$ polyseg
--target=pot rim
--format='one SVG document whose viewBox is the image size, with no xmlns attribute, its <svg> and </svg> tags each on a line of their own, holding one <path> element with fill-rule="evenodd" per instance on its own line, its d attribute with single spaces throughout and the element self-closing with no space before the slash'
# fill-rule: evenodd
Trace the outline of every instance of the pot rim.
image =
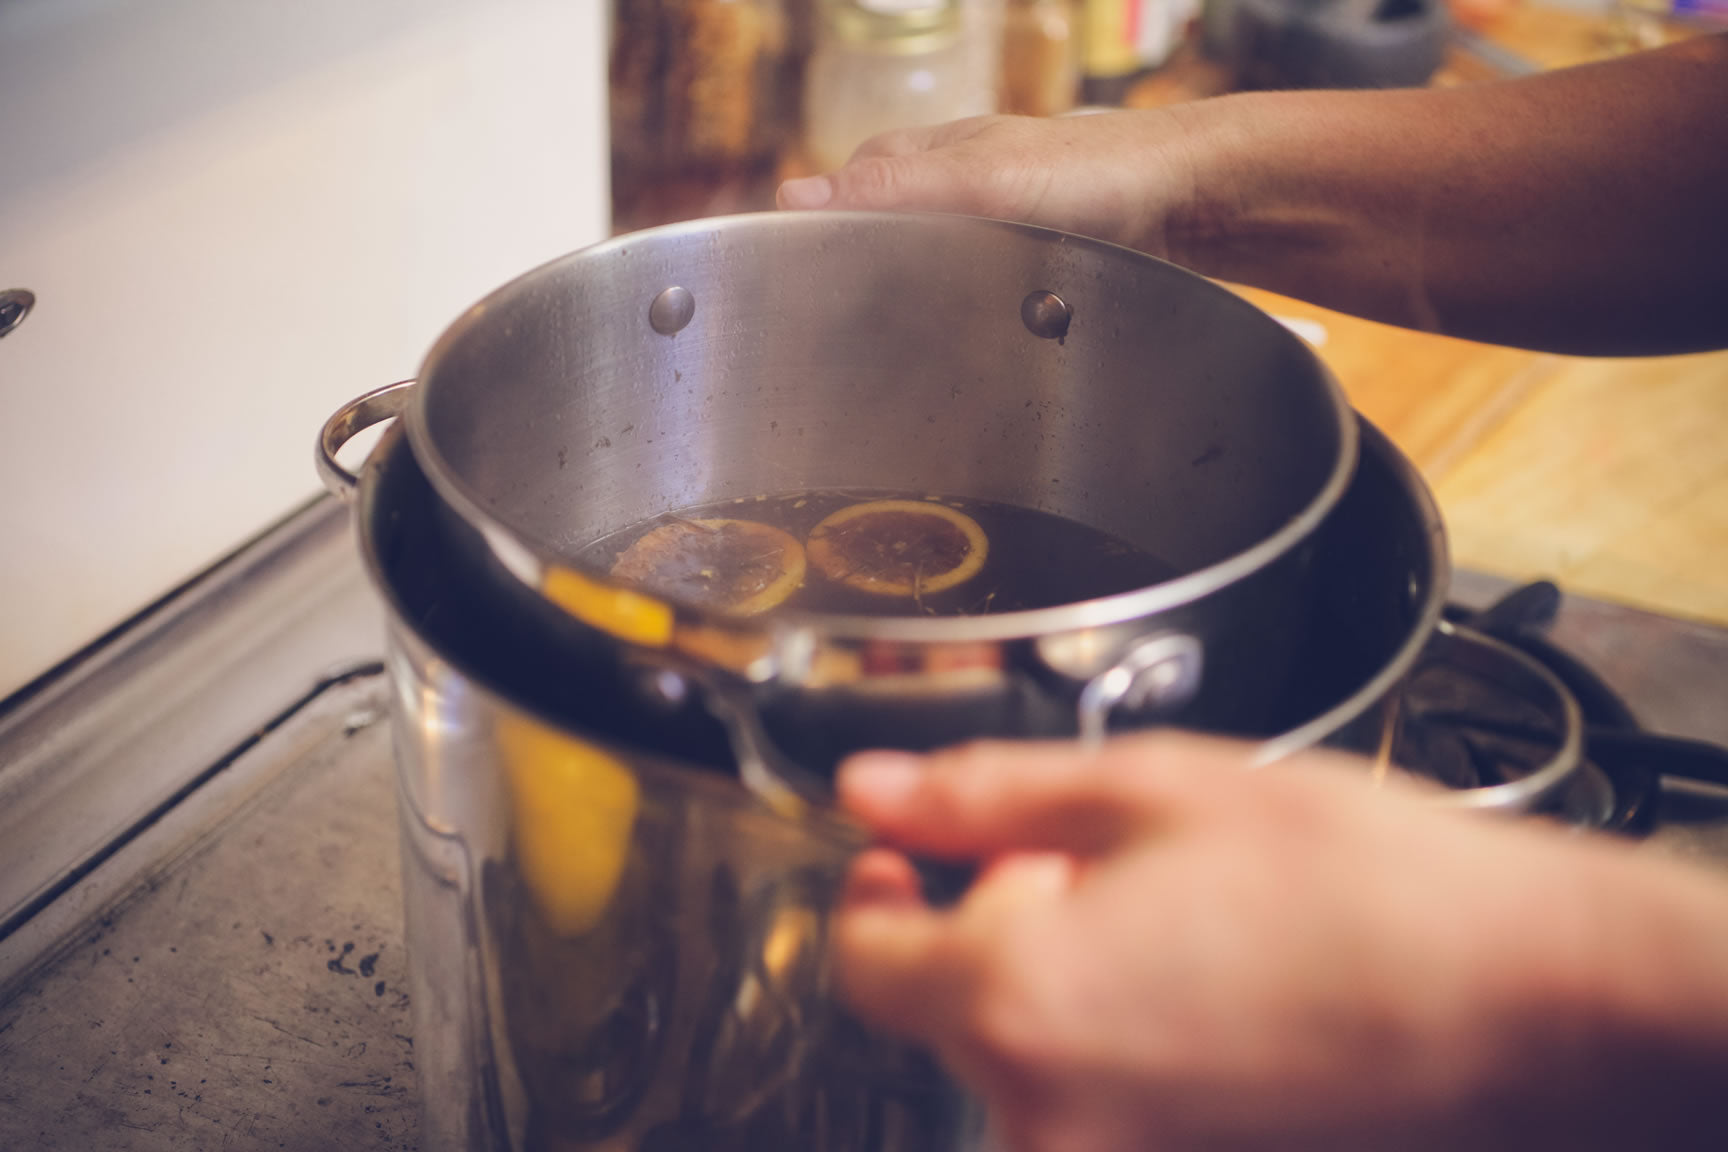
<svg viewBox="0 0 1728 1152">
<path fill-rule="evenodd" d="M 1451 564 L 1443 519 L 1430 488 L 1409 458 L 1382 432 L 1365 418 L 1358 417 L 1365 453 L 1371 450 L 1396 472 L 1421 521 L 1421 536 L 1428 548 L 1431 578 L 1414 624 L 1390 659 L 1365 683 L 1333 707 L 1297 727 L 1259 742 L 1255 762 L 1264 765 L 1320 745 L 1326 739 L 1369 710 L 1375 703 L 1390 698 L 1410 672 L 1441 627 L 1450 582 Z M 1412 576 L 1410 592 L 1414 596 L 1424 594 Z"/>
<path fill-rule="evenodd" d="M 1365 453 L 1384 461 L 1394 473 L 1421 525 L 1420 535 L 1426 546 L 1427 583 L 1422 586 L 1420 574 L 1411 574 L 1411 595 L 1422 597 L 1417 614 L 1393 652 L 1370 678 L 1322 713 L 1280 733 L 1250 741 L 1256 746 L 1254 762 L 1263 766 L 1320 745 L 1393 695 L 1439 631 L 1449 586 L 1450 567 L 1445 529 L 1438 507 L 1422 475 L 1389 438 L 1365 418 L 1358 416 Z M 402 426 L 386 430 L 362 476 L 363 494 L 354 506 L 354 528 L 363 563 L 392 623 L 467 677 L 516 708 L 538 711 L 498 691 L 487 671 L 443 650 L 416 625 L 379 553 L 376 489 L 393 448 L 414 457 Z M 562 723 L 553 716 L 541 716 L 553 724 Z"/>
<path fill-rule="evenodd" d="M 1332 372 L 1306 342 L 1243 297 L 1187 269 L 1125 246 L 1038 226 L 957 214 L 831 211 L 749 213 L 696 219 L 620 235 L 550 260 L 514 278 L 468 308 L 442 332 L 425 357 L 403 419 L 412 448 L 435 492 L 478 532 L 506 569 L 540 595 L 543 576 L 554 567 L 575 572 L 606 589 L 629 593 L 662 604 L 679 624 L 748 634 L 944 644 L 1000 642 L 1128 623 L 1162 614 L 1199 601 L 1268 567 L 1310 537 L 1338 504 L 1355 474 L 1360 447 L 1357 417 Z M 1301 510 L 1271 534 L 1226 558 L 1166 581 L 1122 593 L 1045 608 L 973 616 L 903 617 L 819 613 L 793 609 L 760 618 L 735 616 L 644 593 L 537 544 L 487 510 L 482 499 L 440 453 L 428 426 L 427 389 L 447 351 L 502 305 L 535 288 L 548 270 L 608 257 L 650 239 L 735 229 L 825 227 L 840 221 L 857 226 L 898 227 L 907 219 L 959 221 L 963 226 L 1050 238 L 1055 242 L 1109 253 L 1114 258 L 1172 269 L 1253 323 L 1275 326 L 1272 339 L 1283 340 L 1314 368 L 1336 423 L 1338 450 L 1327 478 Z"/>
</svg>

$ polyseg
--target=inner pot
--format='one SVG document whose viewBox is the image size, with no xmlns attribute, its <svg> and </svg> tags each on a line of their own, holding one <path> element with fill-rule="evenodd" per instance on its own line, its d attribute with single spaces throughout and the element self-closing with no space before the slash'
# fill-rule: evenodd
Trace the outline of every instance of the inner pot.
<svg viewBox="0 0 1728 1152">
<path fill-rule="evenodd" d="M 521 600 L 499 595 L 487 568 L 449 547 L 437 498 L 398 427 L 388 432 L 366 467 L 357 502 L 358 542 L 387 609 L 416 1049 L 426 1147 L 495 1149 L 826 1148 L 864 1152 L 971 1152 L 982 1144 L 975 1110 L 924 1055 L 861 1029 L 831 999 L 826 966 L 826 916 L 857 837 L 819 813 L 791 821 L 762 806 L 739 782 L 728 735 L 703 706 L 639 692 L 629 660 L 603 665 L 563 644 Z M 1446 561 L 1438 517 L 1414 470 L 1379 434 L 1364 426 L 1364 453 L 1347 495 L 1316 540 L 1310 602 L 1316 640 L 1303 659 L 1302 691 L 1277 701 L 1280 752 L 1323 741 L 1371 753 L 1384 700 L 1413 662 L 1439 617 Z"/>
<path fill-rule="evenodd" d="M 689 675 L 733 717 L 765 721 L 780 757 L 821 774 L 866 736 L 918 747 L 974 735 L 1068 735 L 1099 677 L 1140 676 L 1147 640 L 1181 641 L 1182 669 L 1158 668 L 1102 707 L 1111 727 L 1159 721 L 1245 734 L 1264 733 L 1299 646 L 1313 534 L 1342 495 L 1356 463 L 1356 424 L 1334 381 L 1301 340 L 1233 294 L 1175 266 L 1112 245 L 1022 225 L 948 216 L 776 213 L 691 222 L 620 238 L 547 264 L 494 293 L 454 323 L 430 353 L 405 416 L 414 453 L 459 529 L 543 608 Z M 961 617 L 858 617 L 789 612 L 744 621 L 655 597 L 618 598 L 609 576 L 576 558 L 590 542 L 659 514 L 714 502 L 807 490 L 884 490 L 991 501 L 1060 516 L 1112 535 L 1165 561 L 1175 577 L 1099 599 L 1032 611 Z"/>
</svg>

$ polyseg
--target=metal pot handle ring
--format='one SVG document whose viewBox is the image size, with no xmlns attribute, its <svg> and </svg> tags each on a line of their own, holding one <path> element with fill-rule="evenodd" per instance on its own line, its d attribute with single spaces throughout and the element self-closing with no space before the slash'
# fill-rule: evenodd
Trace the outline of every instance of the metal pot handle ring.
<svg viewBox="0 0 1728 1152">
<path fill-rule="evenodd" d="M 345 501 L 352 500 L 360 478 L 337 462 L 337 454 L 352 437 L 364 429 L 401 415 L 412 395 L 415 380 L 404 380 L 375 389 L 344 404 L 323 425 L 318 440 L 315 460 L 320 478 L 330 492 Z"/>
<path fill-rule="evenodd" d="M 1434 798 L 1444 806 L 1491 811 L 1526 812 L 1537 807 L 1576 773 L 1584 760 L 1583 717 L 1575 698 L 1555 674 L 1521 650 L 1469 628 L 1441 621 L 1422 660 L 1447 659 L 1518 692 L 1547 697 L 1557 718 L 1558 742 L 1552 754 L 1523 777 L 1500 784 L 1445 792 Z"/>
<path fill-rule="evenodd" d="M 1199 689 L 1203 663 L 1203 649 L 1197 638 L 1182 633 L 1159 633 L 1139 639 L 1124 652 L 1115 664 L 1087 682 L 1077 704 L 1077 724 L 1080 741 L 1091 748 L 1102 744 L 1109 734 L 1109 717 L 1121 706 L 1144 715 L 1168 714 L 1193 699 Z"/>
</svg>

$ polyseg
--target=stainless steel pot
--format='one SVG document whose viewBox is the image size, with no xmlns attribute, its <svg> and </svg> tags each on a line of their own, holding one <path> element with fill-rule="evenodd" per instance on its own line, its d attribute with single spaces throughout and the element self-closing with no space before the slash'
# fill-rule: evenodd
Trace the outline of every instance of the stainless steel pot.
<svg viewBox="0 0 1728 1152">
<path fill-rule="evenodd" d="M 359 426 L 396 412 L 448 519 L 448 539 L 479 554 L 575 647 L 625 650 L 655 685 L 699 693 L 727 723 L 752 785 L 784 804 L 824 798 L 823 774 L 860 744 L 935 745 L 974 735 L 1061 735 L 1157 721 L 1259 735 L 1301 649 L 1311 540 L 1343 494 L 1356 465 L 1357 425 L 1334 381 L 1301 340 L 1235 295 L 1175 266 L 1111 245 L 1026 226 L 961 217 L 844 214 L 765 214 L 699 221 L 620 238 L 546 265 L 489 296 L 454 324 L 429 354 L 418 383 L 375 392 L 336 414 L 321 443 L 321 466 L 337 488 L 352 484 L 333 452 Z M 1120 595 L 1050 609 L 966 618 L 861 618 L 791 614 L 741 621 L 629 590 L 572 559 L 582 545 L 661 512 L 722 499 L 827 488 L 888 489 L 972 497 L 1056 513 L 1114 534 L 1172 563 L 1182 576 Z"/>
<path fill-rule="evenodd" d="M 427 1148 L 626 1150 L 728 1146 L 813 1147 L 870 1152 L 970 1152 L 982 1146 L 977 1112 L 924 1056 L 860 1029 L 828 995 L 826 916 L 858 835 L 819 810 L 788 819 L 742 785 L 729 734 L 698 701 L 639 691 L 626 655 L 603 667 L 546 630 L 536 610 L 498 591 L 483 559 L 448 546 L 439 499 L 398 427 L 375 450 L 355 495 L 359 546 L 387 608 L 416 1045 Z M 1416 472 L 1375 430 L 1362 425 L 1363 454 L 1344 498 L 1314 539 L 1314 576 L 1304 608 L 1317 638 L 1304 655 L 1303 687 L 1277 710 L 1282 734 L 1260 745 L 1263 760 L 1322 743 L 1375 755 L 1393 730 L 1397 686 L 1429 651 L 1471 642 L 1440 627 L 1447 564 L 1440 520 Z M 1569 768 L 1556 760 L 1513 796 L 1504 787 L 1462 794 L 1468 803 L 1523 806 L 1538 800 Z M 1497 675 L 1537 676 L 1513 662 Z"/>
<path fill-rule="evenodd" d="M 1439 624 L 1446 568 L 1442 527 L 1422 483 L 1396 450 L 1350 414 L 1308 352 L 1263 316 L 1182 272 L 1085 241 L 976 221 L 774 217 L 677 228 L 554 263 L 483 303 L 439 342 L 422 385 L 386 388 L 350 404 L 324 428 L 319 461 L 336 489 L 357 501 L 359 543 L 388 609 L 416 1042 L 429 1147 L 679 1150 L 729 1146 L 952 1152 L 980 1147 L 976 1110 L 922 1055 L 860 1029 L 828 996 L 825 921 L 858 835 L 823 809 L 807 768 L 860 743 L 914 745 L 988 734 L 1104 736 L 1114 721 L 1172 720 L 1267 734 L 1262 760 L 1322 742 L 1384 757 L 1396 721 L 1395 688 L 1428 650 L 1472 642 Z M 570 566 L 564 550 L 658 511 L 717 497 L 802 486 L 930 488 L 1043 507 L 1163 548 L 1193 570 L 1169 584 L 1048 611 L 961 620 L 725 619 L 652 599 Z M 404 412 L 357 478 L 337 467 L 333 453 L 358 428 Z M 1491 807 L 1533 803 L 1567 767 L 1557 761 L 1511 790 L 1477 790 Z"/>
</svg>

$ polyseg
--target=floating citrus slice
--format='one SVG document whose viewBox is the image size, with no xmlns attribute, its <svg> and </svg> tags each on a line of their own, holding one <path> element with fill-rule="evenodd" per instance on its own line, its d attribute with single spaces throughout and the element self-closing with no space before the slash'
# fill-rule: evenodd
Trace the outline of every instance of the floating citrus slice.
<svg viewBox="0 0 1728 1152">
<path fill-rule="evenodd" d="M 736 519 L 678 519 L 655 528 L 634 542 L 618 559 L 610 571 L 614 579 L 675 600 L 736 615 L 757 615 L 782 603 L 803 584 L 806 571 L 805 550 L 793 536 L 769 525 Z"/>
<path fill-rule="evenodd" d="M 988 555 L 987 537 L 974 519 L 951 507 L 932 501 L 880 500 L 848 506 L 823 519 L 811 532 L 805 547 L 810 561 L 826 578 L 876 595 L 920 597 L 951 589 L 978 574 Z"/>
</svg>

